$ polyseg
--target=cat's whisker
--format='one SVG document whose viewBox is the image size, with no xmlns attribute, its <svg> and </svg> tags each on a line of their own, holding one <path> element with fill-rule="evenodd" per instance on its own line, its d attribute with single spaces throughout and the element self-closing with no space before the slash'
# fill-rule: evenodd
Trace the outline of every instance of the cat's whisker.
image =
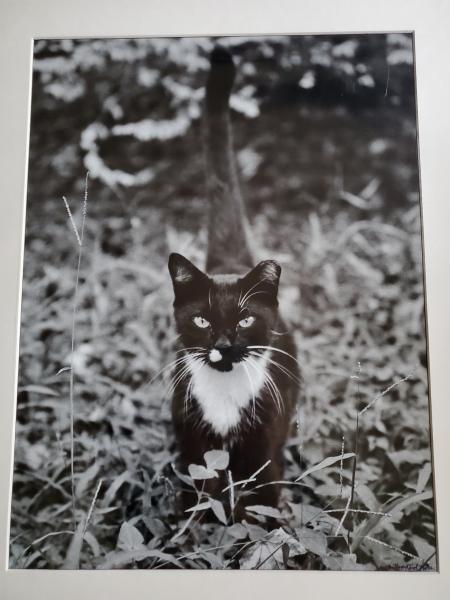
<svg viewBox="0 0 450 600">
<path fill-rule="evenodd" d="M 244 361 L 241 362 L 241 363 L 244 369 L 250 384 L 251 391 L 252 395 L 252 413 L 253 421 L 254 421 L 256 413 L 256 404 L 255 391 L 252 379 L 249 372 L 247 367 Z"/>
<path fill-rule="evenodd" d="M 179 350 L 176 351 L 176 354 L 186 351 L 191 350 L 204 350 L 204 348 L 202 347 L 195 346 L 191 347 L 184 347 Z"/>
<path fill-rule="evenodd" d="M 275 395 L 275 401 L 278 413 L 281 414 L 283 411 L 284 405 L 282 397 L 278 387 L 275 383 L 271 375 L 266 371 L 265 373 L 266 383 L 273 391 Z"/>
<path fill-rule="evenodd" d="M 186 352 L 185 356 L 179 356 L 172 361 L 166 365 L 159 371 L 154 375 L 153 379 L 155 379 L 165 371 L 178 365 L 177 364 L 182 362 L 188 360 L 188 358 L 196 358 L 201 355 L 205 354 L 205 349 L 200 346 L 189 346 L 191 347 L 181 349 L 176 351 L 175 354 L 179 354 L 181 352 Z M 187 352 L 187 350 L 198 350 L 198 352 Z"/>
<path fill-rule="evenodd" d="M 250 364 L 259 372 L 263 374 L 264 380 L 265 383 L 269 392 L 270 396 L 277 408 L 277 411 L 281 414 L 282 410 L 282 406 L 283 402 L 278 388 L 273 380 L 273 378 L 268 374 L 266 369 L 261 368 L 255 361 L 248 359 Z"/>
<path fill-rule="evenodd" d="M 177 363 L 181 364 L 181 363 L 185 362 L 190 358 L 197 358 L 203 355 L 204 355 L 204 351 L 201 347 L 200 350 L 202 351 L 187 353 L 186 355 L 179 357 L 164 367 L 161 371 L 161 372 L 166 370 L 175 366 L 177 366 Z"/>
<path fill-rule="evenodd" d="M 176 375 L 175 380 L 186 369 L 188 358 L 199 358 L 203 356 L 202 352 L 197 353 L 193 353 L 179 358 L 173 361 L 167 365 L 158 373 L 157 373 L 153 379 L 153 381 L 160 376 L 164 376 L 166 372 L 176 367 L 181 367 L 181 371 Z M 164 396 L 166 397 L 171 394 L 172 394 L 176 386 L 173 386 L 173 383 L 170 383 L 167 387 L 166 385 Z"/>
<path fill-rule="evenodd" d="M 293 360 L 294 360 L 298 365 L 299 363 L 298 359 L 291 354 L 285 351 L 275 347 L 263 345 L 250 345 L 252 346 L 247 346 L 248 349 L 256 349 L 269 350 L 273 351 L 278 352 L 287 356 Z"/>
<path fill-rule="evenodd" d="M 293 373 L 286 367 L 275 360 L 269 357 L 266 357 L 266 360 L 276 367 L 286 375 L 292 380 L 298 384 L 301 385 L 302 383 L 301 379 Z M 253 356 L 259 356 L 257 353 L 251 354 Z"/>
<path fill-rule="evenodd" d="M 196 361 L 203 358 L 204 357 L 204 353 L 200 352 L 196 353 L 193 353 L 185 357 L 184 364 L 184 365 L 181 370 L 181 371 L 190 370 L 192 365 L 192 360 Z M 176 375 L 174 379 L 176 379 L 181 372 Z"/>
<path fill-rule="evenodd" d="M 277 410 L 278 414 L 281 414 L 281 403 L 278 391 L 273 381 L 268 379 L 267 374 L 268 373 L 264 373 L 263 376 L 264 381 L 264 385 L 266 389 L 269 393 L 270 398 L 274 404 Z"/>
<path fill-rule="evenodd" d="M 269 362 L 275 367 L 277 368 L 290 379 L 298 385 L 301 387 L 302 383 L 301 379 L 291 372 L 291 371 L 275 361 L 270 360 Z"/>
<path fill-rule="evenodd" d="M 240 308 L 246 301 L 248 296 L 252 291 L 254 289 L 263 282 L 261 281 L 263 280 L 259 280 L 250 288 L 246 291 L 242 299 L 238 305 Z"/>
<path fill-rule="evenodd" d="M 186 418 L 187 412 L 187 407 L 191 400 L 191 396 L 193 384 L 193 375 L 191 375 L 186 391 L 185 397 L 184 400 L 184 414 Z"/>
<path fill-rule="evenodd" d="M 176 378 L 171 379 L 167 387 L 167 395 L 168 395 L 172 396 L 177 386 L 185 377 L 189 372 L 187 365 L 180 370 L 175 377 Z"/>
<path fill-rule="evenodd" d="M 187 404 L 191 399 L 192 389 L 194 382 L 194 378 L 199 372 L 206 364 L 206 362 L 202 361 L 201 360 L 199 368 L 198 369 L 192 372 L 192 368 L 191 371 L 191 375 L 187 389 L 184 401 L 184 412 L 186 416 L 187 410 Z"/>
<path fill-rule="evenodd" d="M 186 361 L 188 357 L 187 356 L 183 356 L 176 359 L 172 361 L 166 365 L 155 374 L 145 385 L 151 385 L 161 376 L 167 371 Z"/>
<path fill-rule="evenodd" d="M 247 303 L 252 297 L 257 295 L 260 294 L 267 294 L 267 292 L 262 290 L 261 291 L 257 291 L 252 293 L 246 297 L 245 298 L 243 301 L 243 308 L 245 308 Z"/>
<path fill-rule="evenodd" d="M 247 357 L 246 360 L 249 364 L 251 366 L 254 368 L 258 375 L 262 375 L 264 378 L 264 369 L 255 361 Z M 253 405 L 253 408 L 254 412 L 253 417 L 255 417 L 256 405 L 256 400 Z"/>
<path fill-rule="evenodd" d="M 267 369 L 261 369 L 263 373 L 266 384 L 269 390 L 271 396 L 274 401 L 278 411 L 281 415 L 282 409 L 284 405 L 282 397 L 280 392 L 272 377 Z M 270 358 L 266 356 L 266 360 L 270 360 Z M 257 366 L 255 362 L 255 367 Z"/>
<path fill-rule="evenodd" d="M 190 365 L 186 364 L 170 383 L 169 390 L 170 396 L 174 393 L 176 388 L 186 376 L 190 373 L 191 369 Z"/>
<path fill-rule="evenodd" d="M 186 391 L 183 405 L 184 413 L 185 417 L 187 413 L 187 406 L 190 401 L 191 395 L 191 391 L 193 384 L 193 375 L 191 375 Z"/>
</svg>

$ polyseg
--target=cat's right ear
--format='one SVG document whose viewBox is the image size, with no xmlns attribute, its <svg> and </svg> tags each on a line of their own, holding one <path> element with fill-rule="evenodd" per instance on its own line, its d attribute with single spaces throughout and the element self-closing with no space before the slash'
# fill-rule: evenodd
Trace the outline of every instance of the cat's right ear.
<svg viewBox="0 0 450 600">
<path fill-rule="evenodd" d="M 186 258 L 178 253 L 171 253 L 169 257 L 168 268 L 171 276 L 176 299 L 187 295 L 191 296 L 196 293 L 201 292 L 209 286 L 209 277 L 205 274 Z"/>
</svg>

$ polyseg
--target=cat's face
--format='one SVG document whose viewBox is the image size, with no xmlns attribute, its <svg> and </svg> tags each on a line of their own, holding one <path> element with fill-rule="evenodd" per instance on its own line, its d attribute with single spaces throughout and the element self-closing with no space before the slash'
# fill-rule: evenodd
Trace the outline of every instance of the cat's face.
<svg viewBox="0 0 450 600">
<path fill-rule="evenodd" d="M 220 371 L 231 371 L 234 363 L 242 361 L 253 349 L 249 347 L 270 345 L 278 317 L 278 307 L 277 294 L 281 268 L 275 261 L 269 260 L 260 263 L 244 276 L 232 275 L 215 275 L 209 276 L 198 269 L 186 258 L 178 254 L 171 254 L 169 258 L 169 270 L 171 275 L 175 294 L 174 311 L 177 329 L 184 347 L 194 352 L 199 351 L 204 359 L 211 367 Z"/>
</svg>

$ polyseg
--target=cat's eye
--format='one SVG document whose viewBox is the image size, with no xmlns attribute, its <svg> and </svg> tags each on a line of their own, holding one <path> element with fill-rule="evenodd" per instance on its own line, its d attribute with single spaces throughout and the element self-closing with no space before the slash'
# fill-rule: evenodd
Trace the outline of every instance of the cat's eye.
<svg viewBox="0 0 450 600">
<path fill-rule="evenodd" d="M 249 316 L 239 321 L 239 326 L 242 328 L 247 328 L 251 326 L 255 321 L 255 319 L 253 316 Z"/>
<path fill-rule="evenodd" d="M 198 327 L 204 329 L 210 326 L 210 325 L 209 321 L 200 316 L 195 316 L 193 319 L 194 324 Z"/>
</svg>

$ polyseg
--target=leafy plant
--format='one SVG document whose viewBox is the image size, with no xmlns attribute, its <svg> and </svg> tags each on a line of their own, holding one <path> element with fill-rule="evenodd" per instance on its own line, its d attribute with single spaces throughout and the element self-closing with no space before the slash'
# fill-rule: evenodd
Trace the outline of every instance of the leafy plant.
<svg viewBox="0 0 450 600">
<path fill-rule="evenodd" d="M 10 555 L 11 568 L 141 568 L 436 569 L 436 549 L 429 426 L 415 119 L 414 106 L 408 104 L 413 77 L 409 36 L 393 35 L 371 41 L 361 36 L 221 40 L 232 45 L 241 65 L 234 101 L 235 139 L 253 237 L 283 268 L 280 303 L 296 339 L 304 384 L 291 436 L 284 451 L 285 471 L 280 507 L 248 506 L 244 520 L 233 524 L 231 507 L 258 485 L 258 471 L 241 483 L 228 478 L 220 498 L 211 498 L 201 489 L 205 480 L 228 472 L 227 452 L 218 449 L 204 455 L 204 463 L 179 473 L 171 425 L 168 363 L 174 359 L 176 333 L 171 318 L 171 292 L 165 266 L 169 251 L 180 251 L 201 264 L 206 243 L 202 156 L 191 149 L 198 148 L 198 121 L 210 40 L 94 40 L 37 42 L 36 47 L 25 252 Z M 80 265 L 83 201 L 77 210 L 71 199 L 69 221 L 59 198 L 84 196 L 86 165 L 91 165 L 89 215 L 85 222 Z M 180 514 L 178 497 L 186 487 L 199 495 L 189 512 Z M 273 106 L 291 90 L 297 101 Z M 319 89 L 338 90 L 321 104 Z M 74 320 L 74 290 L 77 281 L 76 316 Z"/>
</svg>

